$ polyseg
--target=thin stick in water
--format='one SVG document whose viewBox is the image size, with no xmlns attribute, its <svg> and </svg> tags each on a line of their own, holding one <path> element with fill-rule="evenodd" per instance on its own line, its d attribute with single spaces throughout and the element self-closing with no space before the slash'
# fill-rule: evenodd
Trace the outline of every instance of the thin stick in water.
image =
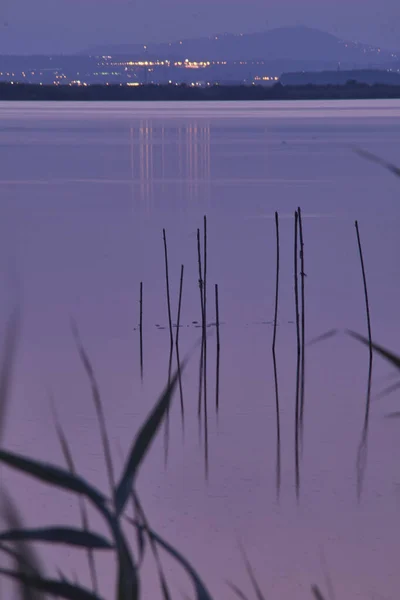
<svg viewBox="0 0 400 600">
<path fill-rule="evenodd" d="M 201 431 L 201 419 L 202 397 L 203 371 L 203 361 L 204 353 L 203 355 L 204 345 L 204 311 L 203 288 L 203 276 L 202 269 L 201 252 L 200 233 L 200 229 L 197 229 L 197 242 L 198 264 L 198 281 L 200 293 L 201 313 L 202 335 L 202 339 L 200 356 L 199 377 L 199 385 L 198 408 L 199 434 Z"/>
<path fill-rule="evenodd" d="M 164 228 L 163 231 L 164 251 L 165 257 L 165 261 L 166 283 L 167 305 L 168 311 L 168 316 L 170 335 L 170 342 L 171 348 L 173 345 L 173 331 L 172 326 L 171 307 L 170 296 L 169 277 L 168 258 L 167 247 L 166 232 Z"/>
<path fill-rule="evenodd" d="M 303 446 L 304 424 L 305 385 L 305 281 L 304 258 L 304 248 L 303 231 L 301 209 L 298 207 L 298 222 L 299 230 L 300 252 L 300 264 L 301 286 L 301 360 L 300 393 L 300 414 L 299 418 L 300 440 L 300 447 L 302 452 Z"/>
<path fill-rule="evenodd" d="M 220 331 L 219 308 L 219 291 L 218 284 L 215 284 L 215 298 L 216 320 L 216 409 L 217 417 L 219 414 L 219 399 L 220 377 Z"/>
<path fill-rule="evenodd" d="M 143 282 L 140 282 L 140 320 L 139 324 L 140 338 L 140 364 L 141 378 L 143 381 Z"/>
<path fill-rule="evenodd" d="M 204 420 L 205 462 L 205 475 L 207 480 L 208 478 L 209 465 L 208 450 L 208 431 L 207 398 L 207 217 L 204 215 L 204 256 L 203 297 L 203 309 L 204 313 L 203 326 L 203 347 L 204 359 L 203 372 L 204 382 L 203 386 L 204 390 Z"/>
<path fill-rule="evenodd" d="M 183 433 L 184 431 L 184 410 L 183 393 L 180 364 L 179 345 L 180 320 L 181 316 L 182 295 L 183 291 L 183 283 L 184 269 L 184 265 L 181 265 L 180 286 L 179 293 L 178 308 L 177 325 L 175 345 L 176 345 L 176 351 L 178 372 L 178 376 L 180 396 L 181 414 L 182 428 Z"/>
<path fill-rule="evenodd" d="M 357 456 L 357 490 L 359 501 L 361 497 L 367 458 L 367 452 L 369 421 L 371 397 L 372 375 L 373 356 L 372 339 L 369 300 L 364 261 L 360 235 L 359 230 L 358 221 L 355 221 L 357 240 L 361 266 L 364 290 L 369 344 L 369 359 L 366 402 L 363 428 Z"/>
<path fill-rule="evenodd" d="M 297 500 L 299 500 L 300 490 L 300 476 L 299 453 L 299 426 L 300 404 L 300 372 L 301 350 L 300 325 L 299 306 L 298 266 L 298 226 L 299 216 L 297 210 L 295 213 L 294 238 L 294 286 L 295 302 L 296 324 L 297 352 L 296 379 L 295 421 L 295 468 L 296 494 Z"/>
<path fill-rule="evenodd" d="M 276 277 L 275 300 L 274 325 L 272 346 L 272 350 L 274 374 L 275 389 L 276 409 L 277 444 L 276 457 L 276 487 L 278 500 L 280 495 L 281 481 L 281 443 L 280 420 L 279 390 L 278 385 L 278 376 L 276 356 L 276 348 L 277 326 L 278 315 L 279 295 L 280 256 L 279 220 L 278 212 L 275 212 L 276 240 Z"/>
</svg>

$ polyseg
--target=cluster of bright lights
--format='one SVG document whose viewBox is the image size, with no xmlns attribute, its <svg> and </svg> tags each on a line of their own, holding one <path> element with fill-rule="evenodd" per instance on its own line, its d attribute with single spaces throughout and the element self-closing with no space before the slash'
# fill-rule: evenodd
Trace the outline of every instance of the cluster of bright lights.
<svg viewBox="0 0 400 600">
<path fill-rule="evenodd" d="M 279 79 L 279 77 L 275 76 L 257 76 L 253 79 L 255 79 L 255 81 L 278 81 Z"/>
</svg>

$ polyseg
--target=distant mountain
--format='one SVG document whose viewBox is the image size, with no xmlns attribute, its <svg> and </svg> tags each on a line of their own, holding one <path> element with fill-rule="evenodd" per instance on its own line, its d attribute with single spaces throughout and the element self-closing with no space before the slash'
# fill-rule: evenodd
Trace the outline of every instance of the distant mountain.
<svg viewBox="0 0 400 600">
<path fill-rule="evenodd" d="M 300 69 L 303 63 L 311 64 L 340 65 L 350 68 L 389 65 L 396 60 L 400 60 L 400 56 L 373 46 L 342 40 L 329 33 L 305 27 L 286 27 L 255 34 L 225 34 L 202 38 L 184 40 L 168 43 L 142 45 L 136 44 L 91 47 L 80 54 L 101 55 L 125 55 L 140 56 L 147 55 L 164 59 L 203 61 L 230 61 L 261 60 L 271 62 L 286 62 L 296 61 Z"/>
</svg>

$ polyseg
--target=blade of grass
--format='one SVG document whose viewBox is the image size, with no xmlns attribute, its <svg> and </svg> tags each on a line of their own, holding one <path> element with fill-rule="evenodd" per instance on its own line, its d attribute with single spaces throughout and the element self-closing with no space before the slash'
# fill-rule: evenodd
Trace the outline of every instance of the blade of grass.
<svg viewBox="0 0 400 600">
<path fill-rule="evenodd" d="M 2 450 L 0 450 L 0 461 L 11 467 L 50 485 L 72 492 L 85 495 L 99 511 L 111 529 L 117 547 L 119 572 L 118 577 L 118 600 L 124 600 L 138 597 L 139 582 L 129 549 L 117 519 L 108 510 L 105 503 L 105 497 L 95 488 L 79 477 L 70 473 L 64 469 Z"/>
<path fill-rule="evenodd" d="M 382 346 L 372 342 L 371 346 L 374 351 L 389 362 L 398 369 L 400 370 L 400 357 L 388 350 Z M 351 330 L 347 330 L 347 332 L 350 336 L 359 341 L 365 345 L 369 347 L 370 343 L 369 339 Z"/>
<path fill-rule="evenodd" d="M 152 538 L 155 542 L 176 560 L 180 564 L 191 580 L 196 594 L 196 600 L 213 600 L 205 585 L 202 581 L 197 573 L 188 560 L 171 545 L 160 537 L 160 536 L 150 529 L 146 529 L 148 536 Z M 135 527 L 142 526 L 132 520 L 131 522 Z"/>
<path fill-rule="evenodd" d="M 227 584 L 237 597 L 241 600 L 248 600 L 248 598 L 242 591 L 239 587 L 232 583 L 228 581 L 227 580 Z"/>
<path fill-rule="evenodd" d="M 157 546 L 155 542 L 151 536 L 149 536 L 149 540 L 155 561 L 161 588 L 164 600 L 171 600 L 171 596 L 164 571 L 162 565 Z M 137 493 L 133 489 L 132 493 L 135 499 L 136 506 L 137 506 L 140 517 L 140 522 L 144 527 L 146 529 L 141 529 L 141 532 L 149 530 L 150 526 Z M 141 528 L 137 528 L 138 531 Z"/>
<path fill-rule="evenodd" d="M 96 378 L 92 364 L 86 351 L 82 343 L 77 325 L 73 320 L 71 324 L 72 331 L 80 358 L 87 376 L 90 383 L 92 393 L 92 397 L 96 412 L 100 431 L 106 468 L 112 497 L 115 489 L 115 480 L 112 457 L 110 444 L 106 424 L 102 402 L 98 384 Z"/>
<path fill-rule="evenodd" d="M 137 539 L 138 556 L 137 565 L 139 569 L 143 561 L 146 549 L 146 538 L 144 533 L 140 528 L 136 529 Z M 140 507 L 138 507 L 137 502 L 134 491 L 132 488 L 131 496 L 130 494 L 133 516 L 133 518 L 141 521 Z M 121 446 L 118 441 L 118 449 L 122 465 L 124 462 L 124 454 Z"/>
<path fill-rule="evenodd" d="M 98 595 L 82 587 L 63 581 L 54 580 L 31 576 L 16 571 L 0 568 L 0 574 L 17 581 L 32 589 L 40 591 L 57 598 L 61 598 L 67 600 L 102 600 Z"/>
<path fill-rule="evenodd" d="M 54 424 L 64 458 L 64 459 L 71 474 L 75 475 L 77 473 L 72 455 L 68 442 L 58 418 L 53 399 L 51 397 L 51 406 Z M 95 593 L 98 593 L 98 579 L 94 554 L 92 549 L 88 547 L 87 552 L 88 565 L 92 583 L 92 588 Z M 78 499 L 82 526 L 85 531 L 88 531 L 89 527 L 89 519 L 84 498 L 80 495 Z"/>
<path fill-rule="evenodd" d="M 41 576 L 41 574 L 36 567 L 32 565 L 32 561 L 24 556 L 24 554 L 10 547 L 6 544 L 0 543 L 0 551 L 12 558 L 13 558 L 15 563 L 19 566 L 21 571 L 21 567 L 26 570 L 26 571 L 39 577 Z M 28 547 L 30 551 L 32 549 Z"/>
<path fill-rule="evenodd" d="M 383 167 L 388 170 L 396 176 L 400 178 L 400 168 L 393 164 L 368 151 L 358 148 L 354 148 L 354 151 L 360 156 Z"/>
<path fill-rule="evenodd" d="M 335 600 L 336 596 L 332 579 L 328 566 L 324 550 L 321 548 L 320 554 L 321 564 L 324 576 L 327 592 L 329 600 Z"/>
<path fill-rule="evenodd" d="M 115 495 L 116 503 L 116 514 L 118 518 L 121 515 L 134 485 L 136 476 L 143 460 L 150 447 L 166 414 L 171 403 L 177 382 L 178 373 L 176 371 L 170 383 L 167 387 L 153 410 L 136 437 L 125 466 L 123 474 L 117 486 Z M 185 368 L 183 363 L 182 368 Z"/>
<path fill-rule="evenodd" d="M 314 585 L 311 588 L 311 590 L 316 600 L 326 600 L 318 587 L 319 586 Z"/>
<path fill-rule="evenodd" d="M 305 345 L 310 346 L 311 346 L 331 338 L 335 336 L 338 332 L 338 330 L 336 329 L 332 329 L 316 337 L 311 340 Z"/>
<path fill-rule="evenodd" d="M 114 547 L 107 539 L 100 535 L 93 532 L 78 529 L 70 527 L 43 527 L 45 528 L 21 529 L 12 529 L 4 532 L 0 532 L 0 541 L 28 541 L 57 543 L 72 546 L 76 546 L 81 548 L 106 549 L 113 549 Z"/>
<path fill-rule="evenodd" d="M 81 494 L 85 495 L 102 512 L 104 511 L 106 498 L 103 494 L 80 477 L 72 474 L 64 469 L 39 461 L 31 459 L 15 453 L 0 449 L 0 461 L 6 465 L 33 477 L 43 482 L 70 492 Z"/>
<path fill-rule="evenodd" d="M 31 544 L 28 544 L 24 541 L 17 541 L 13 544 L 16 550 L 14 554 L 14 563 L 19 572 L 29 575 L 33 575 L 38 577 L 42 577 L 42 568 L 40 559 Z M 10 528 L 18 529 L 22 529 L 24 526 L 23 520 L 14 502 L 4 488 L 1 490 L 2 510 L 5 521 Z M 44 596 L 40 593 L 31 589 L 20 581 L 19 586 L 19 595 L 21 600 L 44 600 Z M 2 543 L 2 547 L 3 553 L 7 551 Z"/>
<path fill-rule="evenodd" d="M 240 547 L 242 555 L 248 575 L 253 587 L 257 600 L 265 600 L 265 598 L 261 591 L 260 587 L 255 576 L 254 571 L 249 561 L 244 549 L 240 543 Z"/>
<path fill-rule="evenodd" d="M 381 399 L 389 395 L 400 388 L 400 382 L 396 382 L 396 383 L 391 385 L 386 388 L 376 396 L 375 400 Z"/>
<path fill-rule="evenodd" d="M 117 588 L 118 600 L 129 600 L 139 594 L 139 581 L 131 553 L 118 523 L 117 518 L 103 507 L 102 513 L 111 528 L 117 546 L 118 566 L 118 571 Z M 110 446 L 99 389 L 92 365 L 87 353 L 82 344 L 77 326 L 74 321 L 71 321 L 72 331 L 81 360 L 91 385 L 93 399 L 98 419 L 103 448 L 104 455 L 111 493 L 112 504 L 115 508 L 115 480 Z"/>
</svg>

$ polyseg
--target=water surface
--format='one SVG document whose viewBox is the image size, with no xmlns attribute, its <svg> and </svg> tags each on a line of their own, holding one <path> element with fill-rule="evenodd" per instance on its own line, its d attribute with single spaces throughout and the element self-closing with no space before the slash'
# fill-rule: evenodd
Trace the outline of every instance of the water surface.
<svg viewBox="0 0 400 600">
<path fill-rule="evenodd" d="M 354 153 L 355 146 L 400 163 L 400 101 L 358 102 L 207 103 L 53 103 L 3 103 L 0 107 L 0 246 L 2 331 L 17 293 L 23 299 L 23 332 L 6 435 L 6 447 L 46 460 L 63 463 L 48 405 L 52 394 L 82 474 L 107 491 L 107 479 L 90 391 L 71 336 L 70 317 L 76 319 L 100 383 L 117 469 L 137 429 L 167 381 L 169 342 L 162 232 L 167 230 L 173 318 L 176 322 L 180 266 L 185 265 L 180 355 L 190 351 L 199 339 L 200 306 L 195 233 L 208 215 L 208 321 L 215 321 L 214 284 L 219 283 L 221 331 L 220 414 L 215 416 L 215 336 L 211 327 L 208 345 L 208 378 L 210 471 L 208 484 L 204 478 L 204 450 L 198 438 L 197 411 L 199 351 L 193 353 L 183 379 L 186 425 L 182 439 L 178 394 L 171 415 L 169 461 L 165 469 L 163 433 L 143 466 L 138 484 L 153 527 L 189 556 L 218 598 L 231 598 L 224 580 L 230 579 L 251 593 L 237 544 L 242 540 L 268 598 L 310 598 L 310 583 L 325 585 L 320 553 L 325 554 L 338 599 L 395 598 L 400 584 L 397 561 L 400 546 L 397 532 L 399 423 L 383 416 L 399 408 L 396 394 L 372 405 L 367 469 L 362 502 L 357 504 L 355 464 L 363 420 L 369 352 L 343 333 L 347 327 L 366 334 L 364 295 L 353 220 L 359 220 L 369 287 L 373 335 L 377 341 L 399 351 L 399 270 L 400 180 Z M 335 327 L 339 335 L 307 350 L 305 440 L 302 464 L 300 505 L 296 504 L 294 482 L 295 316 L 293 286 L 293 212 L 300 205 L 303 212 L 306 271 L 306 333 L 309 340 Z M 30 527 L 50 522 L 76 523 L 79 515 L 75 498 L 32 483 L 3 469 L 2 481 L 8 483 Z M 277 352 L 282 418 L 282 490 L 277 504 L 275 485 L 275 404 L 271 350 L 275 276 L 274 212 L 279 211 L 281 231 L 281 276 Z M 42 551 L 50 570 L 57 564 L 88 581 L 84 554 Z M 373 395 L 393 381 L 391 367 L 377 359 L 374 364 Z M 141 382 L 139 359 L 139 282 L 144 285 L 144 378 Z M 103 590 L 111 598 L 112 562 L 101 558 Z M 189 586 L 166 561 L 175 595 Z M 157 598 L 157 584 L 148 577 L 145 597 Z"/>
</svg>

